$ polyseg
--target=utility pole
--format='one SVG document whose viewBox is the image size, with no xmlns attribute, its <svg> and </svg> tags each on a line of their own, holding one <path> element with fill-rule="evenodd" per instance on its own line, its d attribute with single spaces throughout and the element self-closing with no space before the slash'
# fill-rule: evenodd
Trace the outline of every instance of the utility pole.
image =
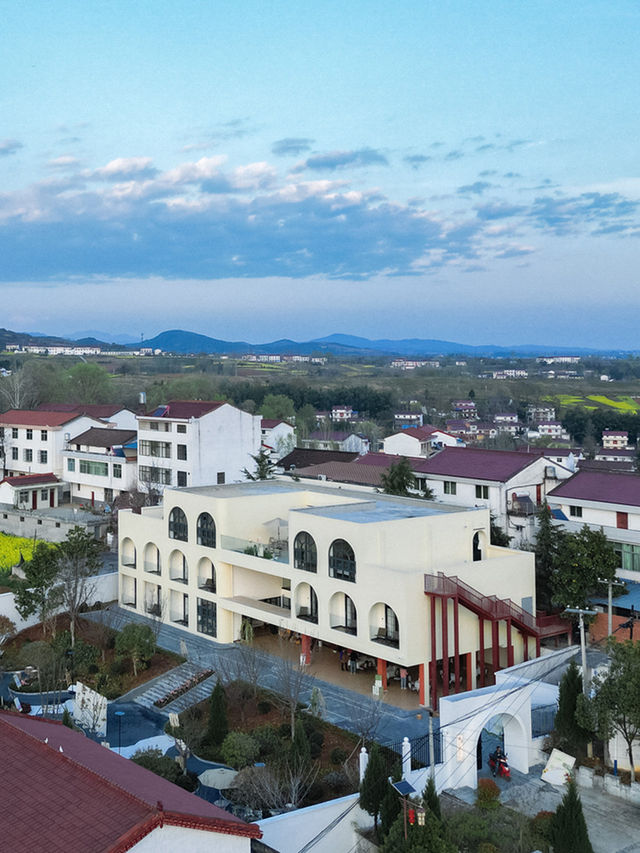
<svg viewBox="0 0 640 853">
<path fill-rule="evenodd" d="M 587 669 L 586 646 L 584 620 L 584 616 L 596 615 L 596 611 L 578 608 L 565 608 L 565 613 L 579 614 L 579 622 L 581 646 L 582 671 L 583 691 L 585 698 L 588 697 L 588 684 Z"/>
<path fill-rule="evenodd" d="M 612 621 L 612 601 L 613 597 L 612 588 L 614 584 L 624 586 L 623 582 L 613 579 L 608 579 L 598 578 L 598 582 L 608 586 L 608 636 L 611 636 L 613 632 Z"/>
</svg>

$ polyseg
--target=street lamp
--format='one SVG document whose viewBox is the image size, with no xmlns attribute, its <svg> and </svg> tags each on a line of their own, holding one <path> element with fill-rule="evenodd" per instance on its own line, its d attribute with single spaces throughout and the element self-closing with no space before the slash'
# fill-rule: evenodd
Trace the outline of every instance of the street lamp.
<svg viewBox="0 0 640 853">
<path fill-rule="evenodd" d="M 598 578 L 598 582 L 608 586 L 608 636 L 611 636 L 613 632 L 612 619 L 612 597 L 613 599 L 612 586 L 615 584 L 621 586 L 625 586 L 624 582 L 613 579 L 608 579 Z"/>
<path fill-rule="evenodd" d="M 121 756 L 121 726 L 122 718 L 125 714 L 125 712 L 121 710 L 114 711 L 118 721 L 118 752 Z"/>
</svg>

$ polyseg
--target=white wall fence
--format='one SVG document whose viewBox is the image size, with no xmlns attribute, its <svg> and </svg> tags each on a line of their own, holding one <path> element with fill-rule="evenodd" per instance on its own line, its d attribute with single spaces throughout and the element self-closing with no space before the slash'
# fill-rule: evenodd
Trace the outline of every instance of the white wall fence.
<svg viewBox="0 0 640 853">
<path fill-rule="evenodd" d="M 97 602 L 109 602 L 117 600 L 118 594 L 118 571 L 98 575 L 88 579 L 91 591 L 88 604 L 92 605 Z M 34 614 L 27 619 L 22 619 L 15 606 L 15 598 L 12 592 L 0 594 L 0 615 L 6 616 L 14 622 L 18 631 L 39 623 L 38 615 Z"/>
</svg>

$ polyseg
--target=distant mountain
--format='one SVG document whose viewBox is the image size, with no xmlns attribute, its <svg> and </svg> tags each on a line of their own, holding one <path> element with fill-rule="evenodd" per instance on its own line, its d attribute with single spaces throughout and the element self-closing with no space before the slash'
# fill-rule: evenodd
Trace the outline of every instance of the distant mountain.
<svg viewBox="0 0 640 853">
<path fill-rule="evenodd" d="M 108 342 L 123 345 L 138 345 L 140 341 L 139 337 L 129 334 L 113 334 L 109 332 L 104 332 L 96 330 L 75 331 L 70 337 L 76 341 L 89 339 Z"/>
</svg>

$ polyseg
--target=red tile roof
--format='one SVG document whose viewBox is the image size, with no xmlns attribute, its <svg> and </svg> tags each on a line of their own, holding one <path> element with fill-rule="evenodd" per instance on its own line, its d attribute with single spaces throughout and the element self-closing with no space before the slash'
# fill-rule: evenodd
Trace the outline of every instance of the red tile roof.
<svg viewBox="0 0 640 853">
<path fill-rule="evenodd" d="M 5 412 L 0 415 L 0 425 L 20 426 L 53 427 L 59 427 L 81 416 L 77 411 L 70 412 L 66 412 L 38 410 L 20 410 L 12 409 Z"/>
<path fill-rule="evenodd" d="M 61 412 L 74 412 L 80 414 L 85 414 L 102 419 L 107 419 L 117 413 L 128 408 L 121 403 L 111 404 L 95 404 L 55 403 L 46 403 L 39 406 L 38 410 Z"/>
<path fill-rule="evenodd" d="M 617 473 L 589 470 L 581 470 L 548 493 L 548 498 L 556 498 L 582 500 L 632 506 L 640 506 L 640 478 L 639 474 Z"/>
<path fill-rule="evenodd" d="M 358 453 L 354 452 L 327 450 L 321 450 L 309 448 L 296 448 L 277 462 L 278 467 L 282 467 L 286 472 L 292 467 L 296 469 L 321 464 L 328 461 L 334 461 L 349 462 L 358 458 Z"/>
<path fill-rule="evenodd" d="M 292 426 L 288 422 L 282 419 L 275 419 L 261 418 L 261 427 L 264 429 L 271 429 L 282 423 L 287 424 L 285 425 Z"/>
<path fill-rule="evenodd" d="M 59 478 L 53 473 L 45 473 L 43 474 L 30 474 L 19 476 L 6 477 L 0 482 L 4 483 L 5 482 L 17 487 L 43 484 L 58 483 L 60 482 Z"/>
<path fill-rule="evenodd" d="M 148 416 L 155 418 L 159 417 L 186 420 L 193 418 L 199 418 L 208 413 L 215 410 L 224 404 L 224 401 L 172 401 L 159 407 Z"/>
<path fill-rule="evenodd" d="M 130 443 L 137 439 L 137 432 L 134 430 L 126 430 L 112 429 L 107 427 L 103 428 L 96 428 L 94 427 L 71 439 L 71 443 L 87 446 L 102 447 L 112 447 Z"/>
<path fill-rule="evenodd" d="M 244 823 L 220 809 L 58 723 L 12 713 L 0 712 L 0 753 L 2 757 L 2 848 L 6 850 L 27 850 L 63 853 L 70 849 L 94 853 L 126 851 L 157 827 L 165 824 L 252 838 L 262 837 L 258 825 Z"/>
<path fill-rule="evenodd" d="M 444 430 L 440 430 L 440 429 L 431 425 L 425 425 L 421 426 L 408 427 L 397 432 L 396 434 L 407 435 L 422 441 L 429 439 L 433 434 L 435 432 L 440 432 L 444 433 Z"/>
<path fill-rule="evenodd" d="M 297 468 L 295 472 L 296 476 L 321 479 L 349 484 L 378 486 L 382 484 L 381 478 L 387 469 L 376 465 L 357 464 L 353 462 L 341 462 L 336 461 L 303 468 Z"/>
</svg>

